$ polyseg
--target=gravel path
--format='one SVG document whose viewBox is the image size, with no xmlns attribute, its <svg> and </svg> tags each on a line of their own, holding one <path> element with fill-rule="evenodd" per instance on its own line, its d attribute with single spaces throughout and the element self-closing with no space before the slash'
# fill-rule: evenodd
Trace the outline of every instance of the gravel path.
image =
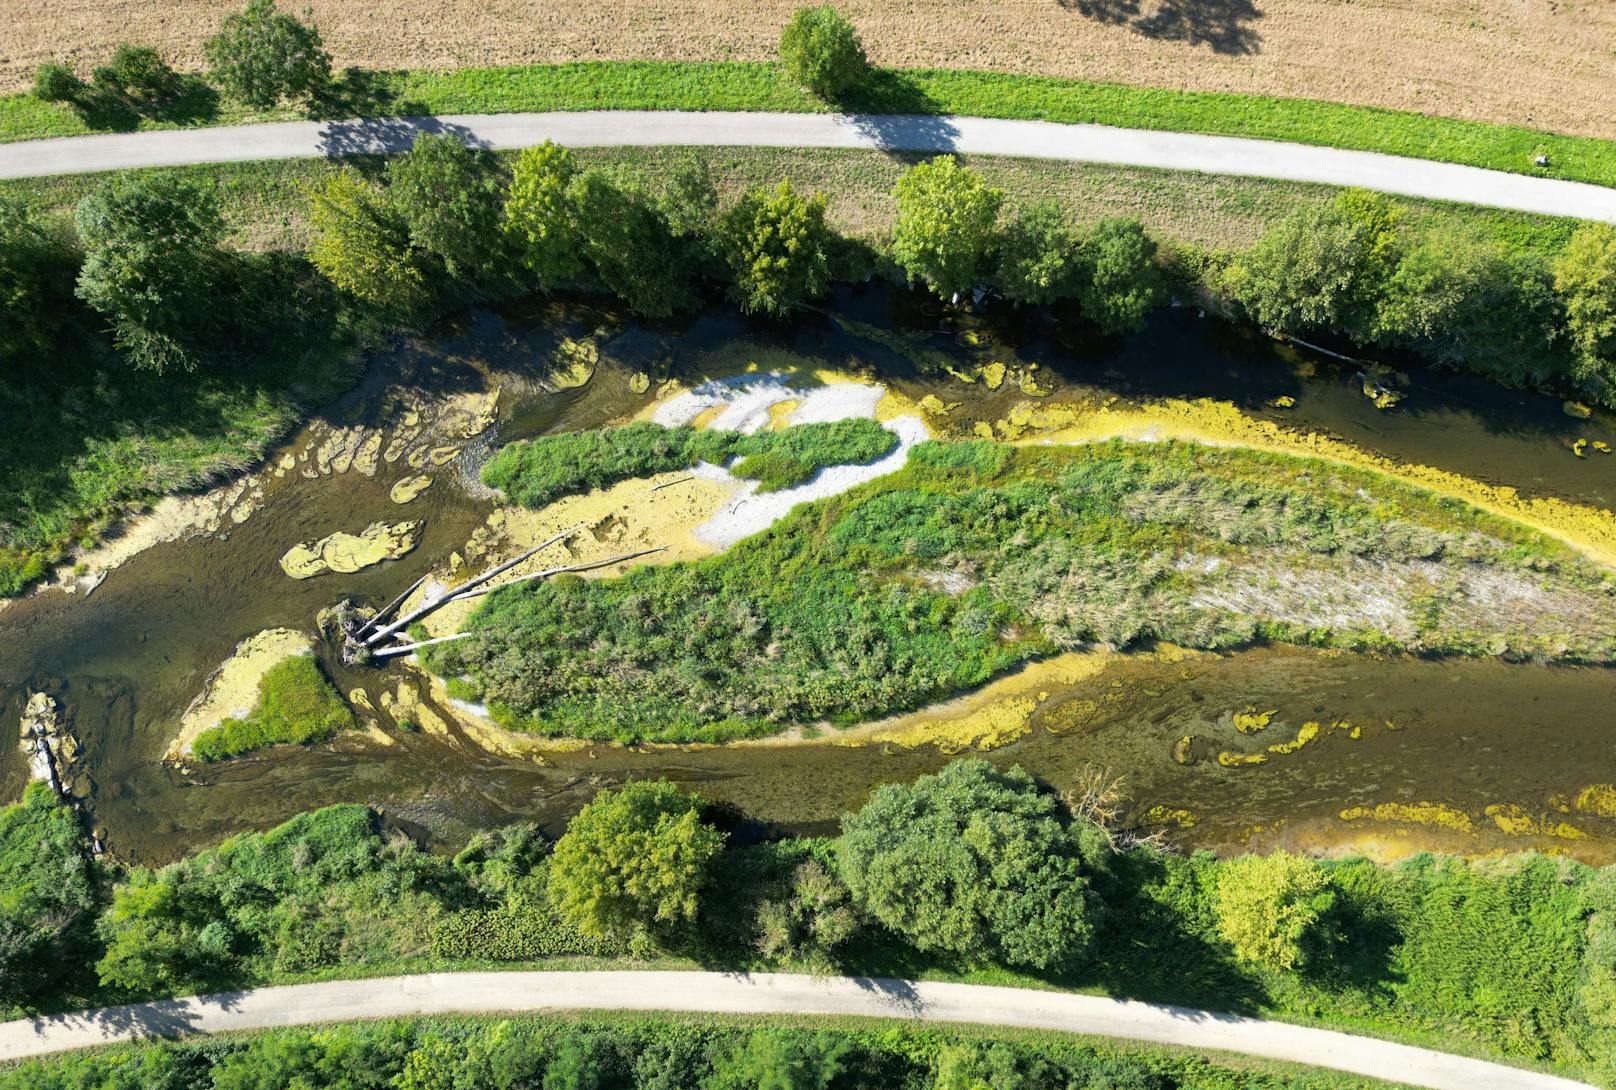
<svg viewBox="0 0 1616 1090">
<path fill-rule="evenodd" d="M 1324 1067 L 1439 1090 L 1591 1090 L 1583 1083 L 1494 1063 L 1348 1034 L 1196 1010 L 1090 996 L 986 986 L 870 978 L 820 978 L 782 974 L 605 971 L 572 972 L 447 973 L 287 986 L 119 1007 L 0 1024 L 0 1062 L 142 1037 L 248 1030 L 344 1020 L 452 1013 L 485 1013 L 548 1010 L 625 1010 L 866 1016 L 920 1022 L 968 1023 L 1052 1030 L 1243 1054 Z"/>
<path fill-rule="evenodd" d="M 1539 213 L 1616 222 L 1616 189 L 1587 184 L 1374 153 L 1252 139 L 1043 122 L 918 115 L 844 115 L 751 112 L 586 111 L 281 123 L 57 138 L 0 145 L 0 177 L 14 178 L 186 164 L 391 152 L 406 149 L 419 132 L 449 132 L 483 146 L 509 149 L 551 140 L 571 146 L 753 146 L 859 148 L 923 152 L 944 151 L 1124 165 L 1363 187 L 1403 195 Z"/>
</svg>

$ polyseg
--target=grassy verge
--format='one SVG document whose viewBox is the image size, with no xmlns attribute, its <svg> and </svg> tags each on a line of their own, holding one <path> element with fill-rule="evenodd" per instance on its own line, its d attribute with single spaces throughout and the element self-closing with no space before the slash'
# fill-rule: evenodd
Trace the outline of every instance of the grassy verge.
<svg viewBox="0 0 1616 1090">
<path fill-rule="evenodd" d="M 1155 639 L 1211 650 L 1273 640 L 1350 648 L 1606 661 L 1616 655 L 1616 630 L 1608 616 L 1608 577 L 1561 545 L 1501 519 L 1358 469 L 1246 450 L 1118 442 L 1056 449 L 1020 448 L 979 441 L 917 445 L 903 470 L 837 497 L 800 507 L 775 526 L 718 555 L 689 563 L 635 569 L 619 579 L 528 585 L 493 594 L 466 626 L 473 638 L 433 648 L 426 658 L 458 697 L 485 703 L 502 724 L 533 733 L 621 741 L 725 741 L 823 720 L 847 724 L 921 706 L 1034 658 L 1099 642 L 1121 647 Z M 1515 604 L 1503 611 L 1475 606 L 1490 585 Z M 1220 754 L 1225 765 L 1269 760 L 1260 752 Z"/>
<path fill-rule="evenodd" d="M 226 718 L 221 724 L 202 733 L 193 742 L 192 753 L 198 759 L 209 763 L 273 745 L 317 743 L 330 740 L 337 732 L 357 725 L 353 712 L 324 675 L 313 655 L 295 655 L 271 667 L 260 681 L 257 702 L 245 718 Z"/>
<path fill-rule="evenodd" d="M 860 90 L 838 106 L 861 112 L 943 114 L 1034 119 L 1252 137 L 1380 152 L 1616 186 L 1616 142 L 1413 113 L 1269 96 L 1180 91 L 1012 74 L 948 70 L 877 70 Z M 817 111 L 829 108 L 787 81 L 773 65 L 754 63 L 595 62 L 520 67 L 400 72 L 350 72 L 316 112 L 331 117 L 597 109 L 656 109 Z M 16 95 L 0 99 L 0 139 L 12 140 L 87 132 L 86 122 L 71 109 Z M 287 118 L 287 112 L 251 113 L 226 105 L 214 113 L 190 117 L 188 123 L 223 124 Z M 142 128 L 179 128 L 182 122 L 158 115 L 140 120 Z M 1534 165 L 1538 155 L 1549 157 L 1546 169 Z"/>
<path fill-rule="evenodd" d="M 989 1085 L 959 1079 L 992 1076 L 1003 1090 L 1052 1090 L 1081 1087 L 1110 1090 L 1374 1090 L 1395 1085 L 1348 1074 L 1234 1055 L 1214 1055 L 1054 1032 L 965 1025 L 923 1026 L 873 1018 L 624 1012 L 490 1017 L 451 1016 L 219 1035 L 206 1042 L 129 1044 L 22 1063 L 0 1071 L 0 1090 L 32 1090 L 44 1086 L 83 1090 L 106 1085 L 120 1073 L 140 1070 L 149 1086 L 183 1074 L 211 1085 L 235 1086 L 269 1068 L 306 1090 L 331 1090 L 364 1085 L 471 1085 L 483 1071 L 523 1071 L 523 1086 L 544 1086 L 623 1088 L 782 1086 L 809 1088 L 946 1088 Z M 423 1082 L 429 1072 L 445 1081 Z"/>
</svg>

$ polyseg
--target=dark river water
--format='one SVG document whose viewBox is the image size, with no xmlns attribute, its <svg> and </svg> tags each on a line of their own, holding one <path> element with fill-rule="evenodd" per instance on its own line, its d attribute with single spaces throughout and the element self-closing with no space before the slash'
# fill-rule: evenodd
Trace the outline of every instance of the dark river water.
<svg viewBox="0 0 1616 1090">
<path fill-rule="evenodd" d="M 311 806 L 342 801 L 372 803 L 434 843 L 451 845 L 485 827 L 524 818 L 557 830 L 599 787 L 631 777 L 669 776 L 733 807 L 750 831 L 826 831 L 877 784 L 931 772 L 950 758 L 931 747 L 813 745 L 639 750 L 602 746 L 525 761 L 492 756 L 463 737 L 395 732 L 391 747 L 363 738 L 184 771 L 161 762 L 181 713 L 240 639 L 273 626 L 312 630 L 315 613 L 344 597 L 380 604 L 462 545 L 492 507 L 452 480 L 471 477 L 486 438 L 435 475 L 439 483 L 405 509 L 387 497 L 404 464 L 306 481 L 297 472 L 269 482 L 261 509 L 240 526 L 147 549 L 118 569 L 87 599 L 51 590 L 0 611 L 0 720 L 13 729 L 29 691 L 51 691 L 82 742 L 94 791 L 89 810 L 117 856 L 161 862 L 241 829 L 265 827 Z M 1055 695 L 1022 740 L 988 754 L 1065 787 L 1096 771 L 1120 778 L 1131 816 L 1177 811 L 1167 834 L 1177 843 L 1228 851 L 1279 844 L 1394 854 L 1422 847 L 1478 852 L 1538 847 L 1601 862 L 1616 858 L 1616 820 L 1566 810 L 1586 786 L 1616 781 L 1616 670 L 1425 660 L 1269 648 L 1172 662 L 1135 657 Z M 696 378 L 751 362 L 860 370 L 917 399 L 930 392 L 961 404 L 949 426 L 996 419 L 1026 396 L 1008 384 L 996 392 L 918 371 L 917 361 L 1036 363 L 1053 401 L 1088 396 L 1220 398 L 1294 428 L 1328 433 L 1385 456 L 1589 505 L 1616 506 L 1616 456 L 1573 457 L 1574 439 L 1616 441 L 1609 419 L 1571 420 L 1558 400 L 1449 375 L 1411 374 L 1402 403 L 1384 412 L 1365 399 L 1351 366 L 1313 358 L 1184 310 L 1165 311 L 1140 335 L 1114 341 L 1011 312 L 977 319 L 971 339 L 915 299 L 874 288 L 844 290 L 831 312 L 784 329 L 749 322 L 725 307 L 664 327 L 612 321 L 592 380 L 580 389 L 513 397 L 511 377 L 533 372 L 582 321 L 571 311 L 477 313 L 374 359 L 365 384 L 320 415 L 325 423 L 380 422 L 391 383 L 438 393 L 502 382 L 499 439 L 597 426 L 645 405 L 662 377 Z M 289 580 L 277 563 L 290 544 L 398 518 L 425 519 L 420 544 L 405 557 L 353 574 Z M 1350 724 L 1257 766 L 1223 767 L 1214 754 L 1263 748 L 1228 725 L 1231 711 L 1275 710 L 1272 742 L 1304 721 Z M 340 686 L 377 693 L 405 670 L 345 670 L 324 657 Z M 1500 807 L 1540 828 L 1566 821 L 1582 838 L 1504 831 L 1486 811 Z M 0 789 L 15 798 L 26 774 L 19 754 L 0 746 Z M 1387 819 L 1343 820 L 1341 812 L 1393 803 L 1406 808 Z M 1174 757 L 1176 741 L 1194 737 L 1188 764 Z M 635 372 L 654 376 L 647 393 L 631 389 Z"/>
</svg>

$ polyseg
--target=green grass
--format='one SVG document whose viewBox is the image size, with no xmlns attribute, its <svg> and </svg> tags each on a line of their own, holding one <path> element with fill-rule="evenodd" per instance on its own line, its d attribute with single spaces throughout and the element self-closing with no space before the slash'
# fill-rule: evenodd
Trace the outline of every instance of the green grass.
<svg viewBox="0 0 1616 1090">
<path fill-rule="evenodd" d="M 843 725 L 925 705 L 1033 658 L 1100 642 L 1122 647 L 1158 639 L 1210 650 L 1273 640 L 1338 647 L 1605 661 L 1616 656 L 1616 626 L 1609 621 L 1610 579 L 1557 543 L 1466 506 L 1361 470 L 1259 452 L 1178 444 L 1111 444 L 1023 449 L 978 441 L 915 446 L 905 469 L 839 496 L 799 507 L 777 525 L 712 558 L 630 571 L 620 578 L 525 585 L 492 595 L 467 624 L 473 638 L 429 649 L 426 660 L 459 697 L 486 702 L 497 719 L 519 731 L 620 741 L 719 742 L 824 720 Z M 1488 612 L 1462 586 L 1468 574 L 1501 580 L 1557 606 Z"/>
<path fill-rule="evenodd" d="M 218 761 L 274 745 L 328 742 L 339 731 L 356 727 L 355 714 L 324 675 L 313 655 L 295 655 L 269 668 L 260 683 L 257 702 L 244 719 L 228 718 L 196 737 L 192 747 L 193 756 L 204 762 Z"/>
<path fill-rule="evenodd" d="M 867 84 L 839 106 L 865 112 L 943 114 L 1034 119 L 1252 137 L 1380 152 L 1616 186 L 1616 142 L 1406 112 L 1269 96 L 1181 91 L 1023 75 L 951 70 L 877 70 Z M 646 61 L 585 63 L 440 71 L 353 73 L 317 111 L 329 116 L 607 109 L 656 109 L 822 111 L 830 108 L 787 81 L 774 65 L 757 63 L 683 63 Z M 91 131 L 71 107 L 42 104 L 24 94 L 0 98 L 0 139 L 14 140 Z M 224 102 L 215 114 L 192 115 L 201 124 L 286 119 L 288 111 L 254 114 Z M 181 123 L 163 118 L 145 118 L 141 128 L 173 128 Z M 1533 165 L 1540 153 L 1550 157 L 1547 169 Z"/>
<path fill-rule="evenodd" d="M 824 466 L 867 463 L 889 452 L 897 442 L 895 435 L 870 419 L 854 419 L 827 423 L 814 423 L 752 434 L 689 427 L 667 428 L 646 422 L 590 431 L 561 433 L 508 444 L 483 466 L 482 480 L 525 506 L 538 508 L 563 495 L 604 487 L 625 479 L 690 468 L 700 461 L 721 465 L 733 458 L 742 459 L 731 469 L 735 476 L 759 481 L 759 492 L 774 491 L 800 484 Z"/>
</svg>

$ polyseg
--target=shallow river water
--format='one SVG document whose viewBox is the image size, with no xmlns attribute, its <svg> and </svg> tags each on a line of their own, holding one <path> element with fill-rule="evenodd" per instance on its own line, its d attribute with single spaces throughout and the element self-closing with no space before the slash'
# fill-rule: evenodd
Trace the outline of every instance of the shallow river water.
<svg viewBox="0 0 1616 1090">
<path fill-rule="evenodd" d="M 404 465 L 306 480 L 297 472 L 269 481 L 261 508 L 241 525 L 147 549 L 116 570 L 87 598 L 48 590 L 0 611 L 0 723 L 15 724 L 28 692 L 46 689 L 60 701 L 84 748 L 94 790 L 89 810 L 122 858 L 160 862 L 243 828 L 264 827 L 319 803 L 368 802 L 435 843 L 455 844 L 480 827 L 528 818 L 555 830 L 601 786 L 632 776 L 668 775 L 730 805 L 749 832 L 828 830 L 876 784 L 932 771 L 950 758 L 933 747 L 817 744 L 635 750 L 601 746 L 524 761 L 493 756 L 462 737 L 394 732 L 391 747 L 357 735 L 334 744 L 184 771 L 161 762 L 180 714 L 240 639 L 272 626 L 311 629 L 315 612 L 345 597 L 379 604 L 462 545 L 493 505 L 452 478 L 472 479 L 486 436 L 437 473 L 438 483 L 405 509 L 387 497 Z M 1468 661 L 1423 661 L 1273 648 L 1175 661 L 1128 658 L 1052 696 L 1021 740 L 987 754 L 1065 787 L 1096 770 L 1121 778 L 1134 817 L 1153 812 L 1176 843 L 1226 850 L 1282 844 L 1394 854 L 1422 847 L 1478 852 L 1542 847 L 1601 862 L 1616 858 L 1616 821 L 1570 806 L 1584 788 L 1616 780 L 1616 671 Z M 1328 433 L 1376 453 L 1583 504 L 1616 507 L 1616 457 L 1571 454 L 1574 439 L 1614 441 L 1609 419 L 1572 420 L 1555 400 L 1452 376 L 1414 373 L 1399 406 L 1380 411 L 1363 395 L 1353 367 L 1317 359 L 1182 310 L 1164 312 L 1145 333 L 1120 341 L 1092 341 L 1081 332 L 1004 313 L 979 322 L 968 338 L 911 298 L 871 288 L 844 290 L 828 315 L 782 329 L 751 323 L 724 307 L 662 328 L 609 321 L 593 378 L 580 389 L 510 396 L 560 344 L 600 319 L 580 312 L 479 313 L 373 359 L 366 383 L 320 415 L 320 427 L 375 420 L 390 410 L 388 384 L 414 385 L 435 395 L 502 383 L 498 439 L 597 426 L 643 406 L 663 377 L 695 378 L 753 363 L 865 371 L 916 400 L 929 393 L 959 404 L 949 427 L 999 419 L 1025 394 L 916 372 L 915 359 L 940 352 L 962 366 L 990 360 L 1036 364 L 1052 399 L 1214 397 L 1295 429 Z M 289 544 L 400 517 L 425 520 L 420 543 L 405 557 L 353 574 L 289 580 L 277 563 Z M 1308 721 L 1343 724 L 1298 751 L 1241 768 L 1220 765 L 1216 752 L 1262 749 L 1229 725 L 1232 711 L 1274 710 L 1268 743 Z M 324 655 L 341 688 L 381 692 L 387 673 L 339 668 Z M 0 760 L 6 797 L 19 793 L 26 770 L 9 744 Z M 649 393 L 633 390 L 635 372 L 653 375 Z"/>
</svg>

